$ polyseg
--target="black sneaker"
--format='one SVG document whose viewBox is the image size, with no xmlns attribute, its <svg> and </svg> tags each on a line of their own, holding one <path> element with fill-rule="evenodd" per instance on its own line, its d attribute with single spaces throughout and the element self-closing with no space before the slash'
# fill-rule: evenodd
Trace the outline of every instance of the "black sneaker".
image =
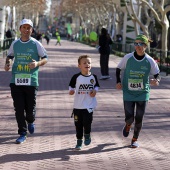
<svg viewBox="0 0 170 170">
<path fill-rule="evenodd" d="M 75 149 L 76 150 L 81 150 L 83 141 L 82 139 L 77 139 L 77 143 Z"/>
<path fill-rule="evenodd" d="M 26 135 L 20 135 L 20 137 L 16 140 L 16 144 L 20 144 L 25 142 L 27 137 Z"/>
<path fill-rule="evenodd" d="M 31 123 L 28 123 L 28 130 L 30 134 L 33 134 L 35 129 L 35 124 Z"/>
<path fill-rule="evenodd" d="M 130 130 L 131 132 L 131 125 L 126 124 L 123 129 L 123 135 L 124 137 L 128 137 L 129 135 Z"/>
<path fill-rule="evenodd" d="M 133 138 L 131 142 L 131 148 L 135 148 L 139 147 L 139 145 L 136 138 Z"/>
</svg>

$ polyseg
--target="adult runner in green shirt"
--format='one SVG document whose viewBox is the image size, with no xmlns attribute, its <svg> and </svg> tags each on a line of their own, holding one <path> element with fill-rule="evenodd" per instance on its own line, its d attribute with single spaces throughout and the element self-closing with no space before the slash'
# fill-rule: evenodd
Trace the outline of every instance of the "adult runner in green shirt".
<svg viewBox="0 0 170 170">
<path fill-rule="evenodd" d="M 27 135 L 27 128 L 29 133 L 33 135 L 35 127 L 34 120 L 35 122 L 36 106 L 36 97 L 39 85 L 38 80 L 38 76 L 39 66 L 44 66 L 47 62 L 47 56 L 46 51 L 40 42 L 30 36 L 33 30 L 33 22 L 29 19 L 23 19 L 20 23 L 20 27 L 21 37 L 18 39 L 13 41 L 9 49 L 4 67 L 5 71 L 9 71 L 12 66 L 12 76 L 10 84 L 11 92 L 12 97 L 14 106 L 15 114 L 18 126 L 18 130 L 19 138 L 18 137 L 15 143 L 20 144 L 26 141 Z"/>
</svg>

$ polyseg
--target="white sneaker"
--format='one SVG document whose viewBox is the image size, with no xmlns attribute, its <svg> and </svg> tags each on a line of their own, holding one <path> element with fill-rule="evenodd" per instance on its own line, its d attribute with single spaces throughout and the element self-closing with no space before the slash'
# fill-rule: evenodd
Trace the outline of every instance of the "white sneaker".
<svg viewBox="0 0 170 170">
<path fill-rule="evenodd" d="M 108 75 L 104 77 L 106 77 L 106 79 L 113 79 Z"/>
<path fill-rule="evenodd" d="M 101 80 L 112 79 L 109 75 L 105 76 L 101 76 L 100 79 Z"/>
<path fill-rule="evenodd" d="M 107 79 L 107 76 L 102 76 L 98 79 L 102 80 Z"/>
</svg>

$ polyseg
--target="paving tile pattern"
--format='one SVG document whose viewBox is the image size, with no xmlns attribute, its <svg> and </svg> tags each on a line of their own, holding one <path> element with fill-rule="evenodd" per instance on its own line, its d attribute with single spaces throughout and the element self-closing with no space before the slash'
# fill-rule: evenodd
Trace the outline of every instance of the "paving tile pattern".
<svg viewBox="0 0 170 170">
<path fill-rule="evenodd" d="M 0 170 L 81 170 L 170 170 L 170 90 L 170 77 L 163 77 L 159 87 L 152 87 L 151 94 L 151 98 L 149 102 L 143 124 L 143 128 L 140 134 L 139 141 L 140 147 L 136 149 L 129 148 L 132 136 L 133 130 L 127 139 L 122 137 L 122 129 L 124 125 L 124 114 L 122 98 L 122 92 L 115 89 L 115 67 L 121 59 L 113 55 L 110 56 L 110 70 L 111 80 L 99 81 L 101 87 L 97 95 L 98 105 L 94 113 L 94 117 L 92 127 L 92 143 L 88 146 L 83 146 L 82 151 L 73 151 L 76 143 L 75 130 L 73 119 L 71 117 L 73 101 L 73 96 L 68 96 L 68 86 L 71 76 L 80 71 L 77 67 L 77 57 L 83 54 L 89 54 L 92 58 L 92 72 L 96 74 L 100 78 L 99 54 L 96 49 L 79 43 L 62 40 L 62 46 L 55 46 L 55 40 L 51 40 L 49 45 L 43 43 L 48 52 L 49 58 L 48 64 L 40 68 L 39 79 L 40 85 L 37 98 L 36 130 L 34 135 L 28 134 L 27 141 L 20 145 L 14 143 L 18 136 L 17 131 L 17 126 L 14 114 L 12 99 L 10 93 L 9 84 L 11 72 L 5 72 L 3 68 L 5 60 L 1 55 L 0 60 Z"/>
</svg>

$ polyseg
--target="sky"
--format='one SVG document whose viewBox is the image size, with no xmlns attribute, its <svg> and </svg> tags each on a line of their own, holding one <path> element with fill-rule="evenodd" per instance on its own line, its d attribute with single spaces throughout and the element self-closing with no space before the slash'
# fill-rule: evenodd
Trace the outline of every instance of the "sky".
<svg viewBox="0 0 170 170">
<path fill-rule="evenodd" d="M 48 8 L 45 12 L 45 13 L 49 13 L 51 4 L 51 0 L 46 0 Z"/>
</svg>

